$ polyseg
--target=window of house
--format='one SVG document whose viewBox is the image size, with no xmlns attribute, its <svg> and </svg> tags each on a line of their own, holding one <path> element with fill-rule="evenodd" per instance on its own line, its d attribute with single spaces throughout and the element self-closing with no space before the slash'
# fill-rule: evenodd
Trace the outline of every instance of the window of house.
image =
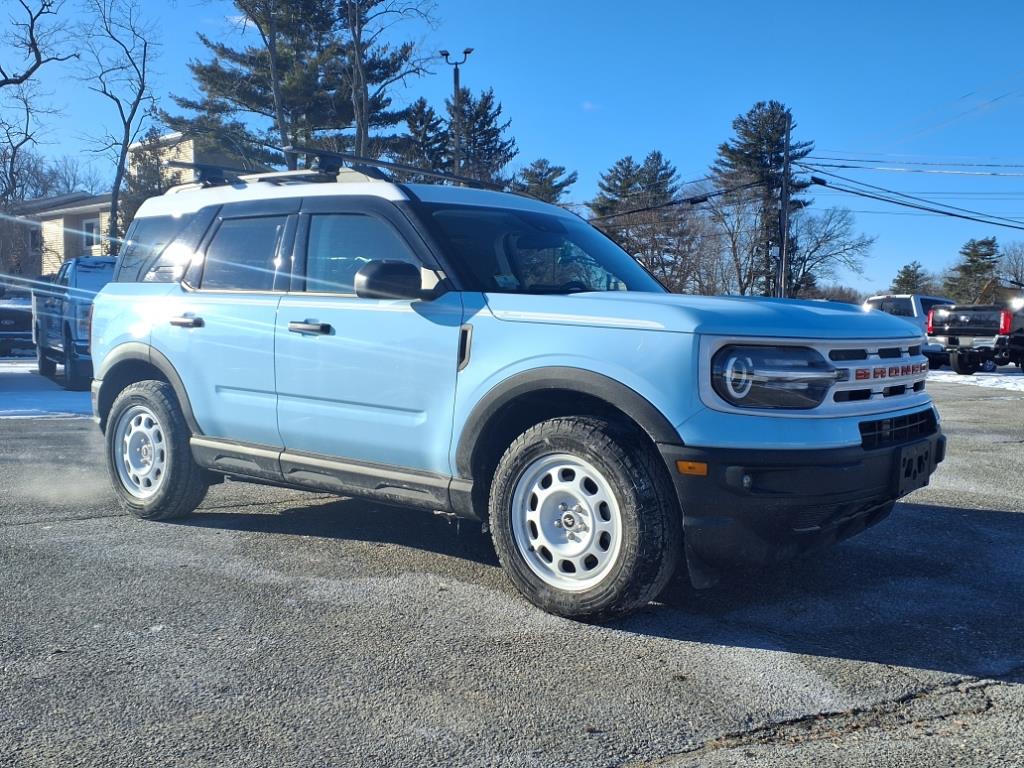
<svg viewBox="0 0 1024 768">
<path fill-rule="evenodd" d="M 376 260 L 401 260 L 419 266 L 419 261 L 395 230 L 383 220 L 360 214 L 327 214 L 311 216 L 307 248 L 306 291 L 353 294 L 355 275 L 368 262 Z"/>
<path fill-rule="evenodd" d="M 283 216 L 226 219 L 220 226 L 207 249 L 200 288 L 207 290 L 234 290 L 255 291 L 286 290 L 290 279 L 289 266 L 282 268 L 283 262 L 278 253 L 287 218 Z"/>
<path fill-rule="evenodd" d="M 93 247 L 100 244 L 101 238 L 99 228 L 99 219 L 85 219 L 82 224 L 84 250 L 88 251 Z"/>
</svg>

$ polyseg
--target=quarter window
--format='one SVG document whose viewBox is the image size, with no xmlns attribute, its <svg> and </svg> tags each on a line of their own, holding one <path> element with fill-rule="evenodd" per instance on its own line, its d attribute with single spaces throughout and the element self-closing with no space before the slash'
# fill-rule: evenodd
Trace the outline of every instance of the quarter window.
<svg viewBox="0 0 1024 768">
<path fill-rule="evenodd" d="M 233 290 L 256 291 L 286 290 L 290 277 L 288 267 L 282 268 L 283 262 L 279 255 L 280 243 L 285 228 L 286 216 L 231 219 L 223 221 L 206 251 L 204 268 L 200 288 L 208 290 Z"/>
<path fill-rule="evenodd" d="M 401 260 L 419 266 L 419 262 L 406 244 L 392 227 L 382 220 L 362 214 L 325 214 L 311 216 L 307 248 L 306 291 L 353 294 L 355 275 L 366 263 L 377 260 Z"/>
</svg>

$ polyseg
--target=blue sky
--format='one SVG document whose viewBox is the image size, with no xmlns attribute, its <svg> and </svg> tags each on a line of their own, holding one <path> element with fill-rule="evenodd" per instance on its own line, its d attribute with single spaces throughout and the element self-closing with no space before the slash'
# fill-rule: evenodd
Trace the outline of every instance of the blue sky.
<svg viewBox="0 0 1024 768">
<path fill-rule="evenodd" d="M 593 196 L 599 174 L 621 156 L 660 149 L 676 164 L 683 179 L 703 177 L 719 143 L 731 136 L 731 121 L 760 99 L 779 99 L 792 108 L 796 122 L 795 139 L 816 141 L 818 155 L 876 159 L 896 168 L 909 161 L 1024 164 L 1024 60 L 1019 56 L 1024 2 L 929 0 L 834 2 L 731 2 L 559 0 L 439 0 L 437 29 L 409 29 L 431 49 L 476 48 L 463 72 L 463 84 L 476 90 L 492 86 L 512 123 L 523 164 L 541 156 L 580 172 L 570 199 L 583 202 Z M 916 258 L 933 271 L 952 263 L 964 240 L 995 234 L 1003 242 L 1024 239 L 1024 232 L 932 216 L 819 189 L 813 194 L 817 206 L 842 205 L 855 211 L 858 229 L 877 238 L 863 276 L 845 275 L 844 281 L 866 292 L 887 286 L 898 267 Z M 852 178 L 945 203 L 1024 220 L 1024 167 L 1001 169 L 1005 177 L 836 170 Z M 237 35 L 226 20 L 233 11 L 229 2 L 145 2 L 146 9 L 158 22 L 162 38 L 157 94 L 192 92 L 186 60 L 204 54 L 194 34 Z M 99 132 L 109 108 L 63 72 L 52 68 L 44 83 L 66 118 L 51 122 L 45 153 L 56 155 L 81 151 L 84 134 Z M 444 64 L 395 95 L 399 104 L 423 95 L 438 106 L 451 91 L 451 70 Z"/>
</svg>

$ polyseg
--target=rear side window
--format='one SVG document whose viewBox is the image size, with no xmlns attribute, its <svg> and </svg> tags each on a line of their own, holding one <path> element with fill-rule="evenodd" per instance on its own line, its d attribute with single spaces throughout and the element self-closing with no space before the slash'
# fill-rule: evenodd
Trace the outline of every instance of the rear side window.
<svg viewBox="0 0 1024 768">
<path fill-rule="evenodd" d="M 307 248 L 306 291 L 353 294 L 355 274 L 364 265 L 373 260 L 401 260 L 419 266 L 419 262 L 399 235 L 385 222 L 374 217 L 358 214 L 325 214 L 311 216 Z"/>
<path fill-rule="evenodd" d="M 230 219 L 223 221 L 207 248 L 201 281 L 199 288 L 207 290 L 232 290 L 255 291 L 287 290 L 290 279 L 289 268 L 282 269 L 282 260 L 278 254 L 287 219 L 286 216 L 261 217 Z"/>
<path fill-rule="evenodd" d="M 142 280 L 141 267 L 155 260 L 164 249 L 191 220 L 191 215 L 173 216 L 168 215 L 142 218 L 136 218 L 129 229 L 119 254 L 114 281 L 119 282 L 137 282 Z"/>
</svg>

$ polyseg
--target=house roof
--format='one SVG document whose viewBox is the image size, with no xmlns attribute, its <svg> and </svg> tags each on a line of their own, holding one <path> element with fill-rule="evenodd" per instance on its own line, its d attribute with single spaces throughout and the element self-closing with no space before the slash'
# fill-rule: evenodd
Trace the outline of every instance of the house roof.
<svg viewBox="0 0 1024 768">
<path fill-rule="evenodd" d="M 13 209 L 16 214 L 26 215 L 35 218 L 50 218 L 63 215 L 70 215 L 99 212 L 109 207 L 111 200 L 110 193 L 95 195 L 83 192 L 74 192 L 68 194 L 50 197 L 37 198 L 23 202 Z"/>
</svg>

